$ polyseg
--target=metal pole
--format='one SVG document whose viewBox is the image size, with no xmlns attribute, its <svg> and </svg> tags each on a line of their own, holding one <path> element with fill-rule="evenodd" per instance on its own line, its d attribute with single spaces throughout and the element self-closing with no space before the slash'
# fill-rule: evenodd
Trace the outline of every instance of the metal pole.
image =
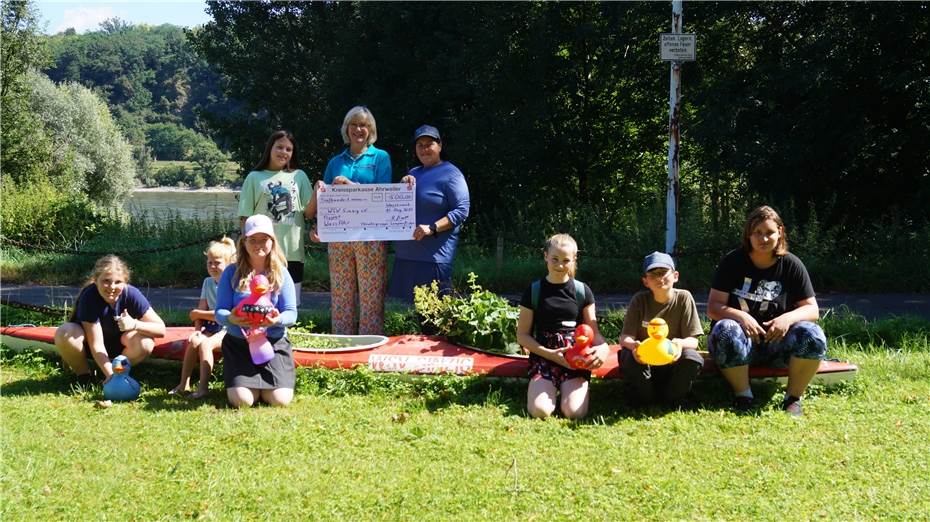
<svg viewBox="0 0 930 522">
<path fill-rule="evenodd" d="M 679 157 L 680 135 L 679 131 L 680 101 L 681 62 L 672 61 L 670 67 L 670 93 L 668 169 L 666 212 L 666 252 L 672 254 L 676 247 L 677 240 L 679 185 Z M 672 33 L 680 34 L 682 30 L 682 0 L 672 0 Z"/>
</svg>

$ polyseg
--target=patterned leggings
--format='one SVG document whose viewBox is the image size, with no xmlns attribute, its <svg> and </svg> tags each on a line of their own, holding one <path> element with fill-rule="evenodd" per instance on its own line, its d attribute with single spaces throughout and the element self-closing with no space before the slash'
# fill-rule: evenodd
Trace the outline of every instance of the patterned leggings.
<svg viewBox="0 0 930 522">
<path fill-rule="evenodd" d="M 335 334 L 373 334 L 382 335 L 384 330 L 384 300 L 386 288 L 386 270 L 387 254 L 386 243 L 375 241 L 361 242 L 329 243 L 328 253 L 331 289 L 331 306 L 332 326 Z"/>
<path fill-rule="evenodd" d="M 820 326 L 812 322 L 804 321 L 793 324 L 781 340 L 774 342 L 757 342 L 748 337 L 737 321 L 724 319 L 717 322 L 713 327 L 708 340 L 709 351 L 719 368 L 729 368 L 747 365 L 758 366 L 787 367 L 789 361 L 792 356 L 802 359 L 822 360 L 826 357 L 827 343 L 825 335 Z"/>
</svg>

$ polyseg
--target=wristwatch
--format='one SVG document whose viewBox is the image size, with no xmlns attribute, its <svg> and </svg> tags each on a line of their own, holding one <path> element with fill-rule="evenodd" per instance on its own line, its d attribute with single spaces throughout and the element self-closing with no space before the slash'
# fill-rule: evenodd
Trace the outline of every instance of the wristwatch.
<svg viewBox="0 0 930 522">
<path fill-rule="evenodd" d="M 431 231 L 431 235 L 435 235 L 438 232 L 436 223 L 434 222 L 429 225 L 429 230 Z"/>
</svg>

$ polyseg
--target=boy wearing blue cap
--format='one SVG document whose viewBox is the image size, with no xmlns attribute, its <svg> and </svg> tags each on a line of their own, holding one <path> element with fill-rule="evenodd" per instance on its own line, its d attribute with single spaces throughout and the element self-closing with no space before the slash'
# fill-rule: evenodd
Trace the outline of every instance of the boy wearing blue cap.
<svg viewBox="0 0 930 522">
<path fill-rule="evenodd" d="M 627 311 L 621 333 L 620 343 L 623 349 L 618 353 L 620 368 L 629 400 L 633 404 L 642 405 L 658 402 L 677 407 L 688 393 L 703 364 L 703 358 L 698 351 L 698 337 L 704 334 L 693 296 L 689 291 L 673 288 L 679 277 L 672 256 L 661 252 L 654 252 L 644 258 L 642 282 L 647 289 L 635 294 Z M 648 338 L 647 327 L 650 320 L 657 317 L 665 320 L 669 329 L 668 338 L 681 347 L 681 355 L 676 361 L 664 366 L 652 366 L 639 361 L 636 350 L 641 342 Z"/>
</svg>

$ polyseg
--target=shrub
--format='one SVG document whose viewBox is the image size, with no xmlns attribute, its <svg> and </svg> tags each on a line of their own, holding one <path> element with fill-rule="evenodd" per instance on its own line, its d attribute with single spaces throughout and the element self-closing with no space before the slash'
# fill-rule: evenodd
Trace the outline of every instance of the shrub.
<svg viewBox="0 0 930 522">
<path fill-rule="evenodd" d="M 70 195 L 63 192 L 46 180 L 39 180 L 32 184 L 24 186 L 17 186 L 11 183 L 4 184 L 3 204 L 0 213 L 4 237 L 32 245 L 42 246 L 55 245 L 74 245 L 97 232 L 107 218 L 85 197 L 78 195 Z"/>
<path fill-rule="evenodd" d="M 206 139 L 195 147 L 190 155 L 190 160 L 196 163 L 200 171 L 201 180 L 202 184 L 197 186 L 216 186 L 222 184 L 225 180 L 225 175 L 226 165 L 229 159 L 228 155 L 219 150 L 213 142 Z"/>
<path fill-rule="evenodd" d="M 520 348 L 516 341 L 516 331 L 519 311 L 504 298 L 482 288 L 477 282 L 477 276 L 473 273 L 468 274 L 469 294 L 460 296 L 440 295 L 438 285 L 435 281 L 429 286 L 422 286 L 414 289 L 414 302 L 416 311 L 422 316 L 425 322 L 435 327 L 438 333 L 457 343 L 485 350 L 511 354 L 520 353 Z"/>
</svg>

